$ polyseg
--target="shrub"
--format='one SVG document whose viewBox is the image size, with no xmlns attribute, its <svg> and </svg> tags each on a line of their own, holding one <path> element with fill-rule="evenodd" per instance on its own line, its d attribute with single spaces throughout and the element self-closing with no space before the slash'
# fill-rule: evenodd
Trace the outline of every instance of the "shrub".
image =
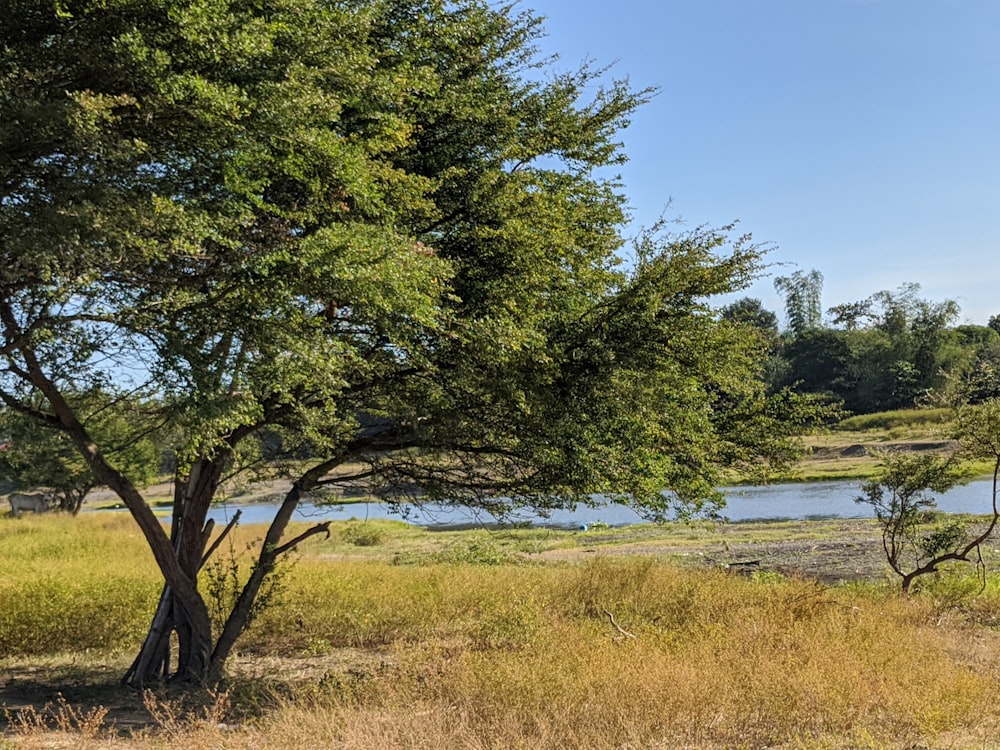
<svg viewBox="0 0 1000 750">
<path fill-rule="evenodd" d="M 354 523 L 345 527 L 341 532 L 341 537 L 343 541 L 354 546 L 367 547 L 381 545 L 385 540 L 385 533 L 384 529 L 374 525 L 366 523 Z"/>
</svg>

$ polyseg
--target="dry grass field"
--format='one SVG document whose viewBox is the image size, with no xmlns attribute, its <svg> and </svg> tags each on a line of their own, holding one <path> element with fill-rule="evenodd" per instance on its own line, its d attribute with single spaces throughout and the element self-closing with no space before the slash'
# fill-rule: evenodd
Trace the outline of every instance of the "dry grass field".
<svg viewBox="0 0 1000 750">
<path fill-rule="evenodd" d="M 183 695 L 167 689 L 142 695 L 116 686 L 140 640 L 158 592 L 155 571 L 127 517 L 96 513 L 78 517 L 0 518 L 0 702 L 4 707 L 3 748 L 386 748 L 661 750 L 667 748 L 1000 748 L 1000 641 L 993 625 L 1000 620 L 1000 591 L 992 584 L 981 595 L 958 573 L 931 580 L 917 596 L 900 597 L 873 553 L 874 526 L 862 521 L 637 527 L 581 533 L 538 530 L 431 532 L 392 522 L 338 524 L 330 540 L 310 544 L 282 570 L 271 604 L 246 635 L 225 686 L 217 694 Z M 221 603 L 246 541 L 261 530 L 246 527 L 205 578 Z M 839 545 L 842 561 L 868 556 L 852 574 L 818 576 Z"/>
</svg>

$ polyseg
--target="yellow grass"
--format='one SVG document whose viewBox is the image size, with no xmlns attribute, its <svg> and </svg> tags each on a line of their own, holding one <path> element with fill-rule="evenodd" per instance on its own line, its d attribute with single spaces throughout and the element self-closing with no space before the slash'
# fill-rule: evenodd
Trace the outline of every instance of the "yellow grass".
<svg viewBox="0 0 1000 750">
<path fill-rule="evenodd" d="M 1000 729 L 1000 642 L 986 623 L 998 611 L 996 591 L 956 608 L 931 597 L 901 598 L 892 589 L 870 585 L 830 588 L 771 575 L 746 578 L 714 570 L 681 568 L 651 556 L 597 557 L 578 562 L 486 565 L 463 563 L 392 564 L 391 557 L 349 559 L 347 546 L 316 545 L 286 571 L 277 603 L 248 632 L 225 692 L 190 712 L 168 695 L 149 698 L 150 724 L 128 733 L 109 729 L 115 715 L 57 703 L 18 712 L 8 730 L 17 747 L 142 748 L 405 748 L 657 750 L 688 748 L 996 747 Z M 155 579 L 128 525 L 92 517 L 0 523 L 0 598 L 14 586 L 24 599 L 4 598 L 12 613 L 0 617 L 0 643 L 15 640 L 16 621 L 39 606 L 38 627 L 56 621 L 40 597 L 62 590 L 64 613 L 85 636 L 119 618 L 144 624 L 156 599 Z M 116 643 L 101 643 L 73 656 L 96 666 L 112 658 Z M 2 661 L 11 672 L 32 665 L 32 649 Z M 89 606 L 76 590 L 104 598 Z M 123 640 L 133 644 L 138 636 L 127 628 Z M 42 639 L 60 648 L 62 638 Z"/>
</svg>

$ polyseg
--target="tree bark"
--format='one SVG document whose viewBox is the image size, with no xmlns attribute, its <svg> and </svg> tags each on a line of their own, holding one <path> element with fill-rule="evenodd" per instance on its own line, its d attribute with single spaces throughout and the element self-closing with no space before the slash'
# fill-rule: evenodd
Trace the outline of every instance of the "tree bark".
<svg viewBox="0 0 1000 750">
<path fill-rule="evenodd" d="M 206 603 L 197 588 L 197 577 L 206 559 L 205 551 L 214 522 L 205 520 L 212 500 L 221 481 L 224 458 L 218 456 L 196 462 L 188 476 L 175 478 L 174 497 L 170 542 L 175 561 L 187 579 L 195 583 L 193 603 L 180 597 L 167 578 L 147 636 L 133 664 L 123 677 L 123 683 L 139 688 L 160 683 L 167 679 L 191 684 L 207 684 L 209 680 L 209 667 L 213 641 L 211 624 Z M 177 635 L 176 666 L 171 666 L 172 638 Z"/>
<path fill-rule="evenodd" d="M 148 685 L 162 682 L 168 674 L 170 655 L 170 640 L 172 599 L 169 586 L 164 586 L 150 628 L 138 655 L 122 679 L 122 684 L 134 686 L 140 689 Z"/>
</svg>

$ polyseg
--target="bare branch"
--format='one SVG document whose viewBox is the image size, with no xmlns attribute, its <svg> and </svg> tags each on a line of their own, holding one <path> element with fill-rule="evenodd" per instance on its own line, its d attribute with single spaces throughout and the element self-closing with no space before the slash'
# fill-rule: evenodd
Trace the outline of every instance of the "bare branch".
<svg viewBox="0 0 1000 750">
<path fill-rule="evenodd" d="M 610 623 L 622 637 L 634 639 L 637 638 L 635 635 L 623 629 L 616 621 L 613 614 L 606 608 L 601 610 L 606 614 L 609 619 Z"/>
<path fill-rule="evenodd" d="M 324 533 L 328 539 L 330 535 L 329 526 L 331 521 L 327 521 L 310 528 L 301 534 L 295 537 L 279 547 L 275 548 L 272 552 L 275 557 L 279 556 L 292 549 L 306 539 L 317 534 Z"/>
<path fill-rule="evenodd" d="M 209 549 L 204 553 L 201 564 L 204 565 L 220 545 L 223 541 L 236 526 L 242 514 L 242 509 L 239 509 L 234 515 L 217 539 L 213 543 Z"/>
</svg>

